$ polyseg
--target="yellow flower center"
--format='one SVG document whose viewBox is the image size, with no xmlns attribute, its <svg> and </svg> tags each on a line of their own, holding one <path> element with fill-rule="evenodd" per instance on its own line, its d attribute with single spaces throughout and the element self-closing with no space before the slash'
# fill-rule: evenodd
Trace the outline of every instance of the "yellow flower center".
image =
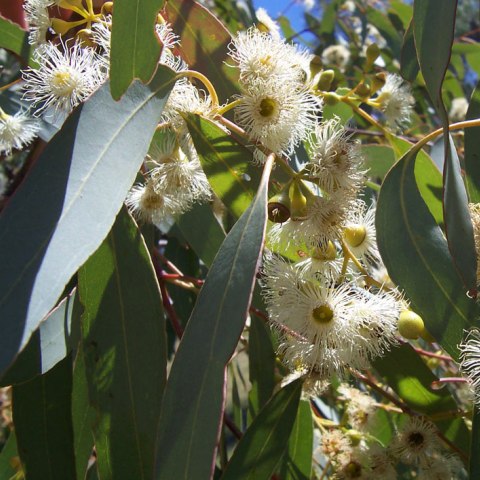
<svg viewBox="0 0 480 480">
<path fill-rule="evenodd" d="M 262 117 L 266 117 L 267 118 L 272 116 L 275 112 L 277 104 L 275 100 L 272 99 L 267 97 L 267 98 L 262 99 L 259 106 L 259 112 Z"/>
<path fill-rule="evenodd" d="M 319 324 L 326 324 L 332 321 L 334 314 L 333 310 L 327 305 L 321 305 L 321 306 L 314 308 L 312 312 L 312 317 L 315 322 Z"/>
</svg>

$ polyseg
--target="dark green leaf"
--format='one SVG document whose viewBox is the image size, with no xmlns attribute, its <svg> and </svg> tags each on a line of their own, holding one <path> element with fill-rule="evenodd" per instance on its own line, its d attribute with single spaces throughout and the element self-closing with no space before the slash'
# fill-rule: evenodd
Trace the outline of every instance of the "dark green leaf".
<svg viewBox="0 0 480 480">
<path fill-rule="evenodd" d="M 460 167 L 459 159 L 451 136 L 449 134 L 449 145 L 447 145 L 450 153 L 447 157 L 444 170 L 444 209 L 445 225 L 450 251 L 454 259 L 457 268 L 463 280 L 465 287 L 469 290 L 475 291 L 477 282 L 477 262 L 473 228 L 468 207 L 468 198 Z"/>
<path fill-rule="evenodd" d="M 296 418 L 302 387 L 302 380 L 298 379 L 282 389 L 267 403 L 240 440 L 221 479 L 226 480 L 269 480 L 282 456 L 286 450 L 289 438 Z"/>
<path fill-rule="evenodd" d="M 411 82 L 415 80 L 419 72 L 420 67 L 419 66 L 415 46 L 413 28 L 413 19 L 409 25 L 407 30 L 404 35 L 402 47 L 401 51 L 400 62 L 401 63 L 400 72 L 403 78 Z"/>
<path fill-rule="evenodd" d="M 92 427 L 95 421 L 95 412 L 90 403 L 85 360 L 83 349 L 83 343 L 80 342 L 76 354 L 73 373 L 72 398 L 72 418 L 74 437 L 74 448 L 77 479 L 85 479 L 88 462 L 93 450 L 94 441 Z"/>
<path fill-rule="evenodd" d="M 255 281 L 255 274 L 265 234 L 267 185 L 264 179 L 253 202 L 230 231 L 222 245 L 212 265 L 189 321 L 173 363 L 164 396 L 158 434 L 155 479 L 179 479 L 192 480 L 210 478 L 213 468 L 218 434 L 224 400 L 224 382 L 226 365 L 234 350 L 244 326 Z M 177 455 L 182 452 L 181 462 Z"/>
<path fill-rule="evenodd" d="M 260 171 L 252 162 L 252 153 L 245 147 L 239 144 L 234 138 L 212 122 L 197 115 L 192 114 L 185 118 L 205 173 L 215 193 L 232 213 L 238 218 L 248 207 L 254 196 L 260 180 Z"/>
<path fill-rule="evenodd" d="M 115 218 L 143 160 L 172 85 L 173 72 L 162 66 L 153 81 L 147 86 L 135 83 L 119 103 L 111 98 L 108 85 L 103 86 L 83 105 L 77 108 L 67 120 L 62 129 L 47 146 L 14 197 L 9 201 L 0 218 L 0 263 L 2 267 L 0 309 L 0 375 L 4 372 L 18 351 L 24 347 L 32 333 L 60 296 L 71 277 L 99 245 L 111 227 Z"/>
<path fill-rule="evenodd" d="M 190 0 L 167 0 L 165 8 L 165 16 L 167 21 L 172 24 L 173 31 L 180 36 L 181 42 L 177 48 L 191 70 L 196 70 L 206 75 L 216 89 L 221 103 L 225 102 L 229 97 L 238 92 L 238 70 L 226 64 L 230 58 L 228 54 L 228 45 L 231 40 L 230 35 L 222 23 L 205 8 L 198 3 Z"/>
<path fill-rule="evenodd" d="M 396 348 L 394 348 L 383 357 L 377 358 L 374 362 L 374 368 L 385 378 L 387 383 L 409 407 L 418 412 L 429 416 L 435 423 L 441 432 L 462 451 L 466 453 L 469 445 L 469 433 L 463 419 L 458 417 L 450 417 L 451 413 L 457 410 L 457 405 L 451 394 L 447 389 L 435 390 L 431 387 L 432 383 L 438 379 L 408 343 Z"/>
<path fill-rule="evenodd" d="M 305 400 L 301 400 L 299 404 L 297 414 L 288 443 L 288 448 L 284 460 L 280 474 L 281 480 L 310 480 L 311 476 L 313 449 L 313 427 L 312 414 L 309 401 Z"/>
<path fill-rule="evenodd" d="M 201 260 L 208 266 L 212 264 L 216 254 L 225 238 L 225 233 L 215 217 L 210 206 L 196 204 L 191 211 L 185 213 L 178 219 L 176 223 L 185 238 Z"/>
<path fill-rule="evenodd" d="M 443 122 L 448 124 L 448 121 L 441 94 L 443 80 L 449 63 L 454 35 L 454 29 L 457 0 L 442 1 L 434 0 L 416 0 L 414 4 L 414 11 L 413 24 L 415 43 L 420 68 L 424 78 L 427 89 L 434 105 Z"/>
<path fill-rule="evenodd" d="M 480 127 L 465 128 L 465 155 L 464 159 L 465 165 L 467 187 L 471 203 L 480 203 Z M 480 118 L 480 81 L 476 87 L 472 95 L 467 113 L 466 119 L 469 120 Z"/>
<path fill-rule="evenodd" d="M 72 382 L 71 360 L 68 356 L 47 373 L 20 385 L 14 386 L 12 390 L 13 418 L 17 439 L 18 451 L 20 455 L 27 480 L 63 480 L 76 478 L 73 445 L 73 438 L 72 419 L 70 407 Z"/>
<path fill-rule="evenodd" d="M 144 242 L 135 224 L 125 209 L 122 209 L 109 235 L 100 247 L 79 271 L 79 295 L 85 310 L 82 319 L 85 358 L 90 398 L 96 413 L 94 432 L 99 473 L 101 478 L 130 479 L 150 478 L 153 465 L 156 428 L 166 376 L 166 343 L 164 319 L 159 289 L 149 255 Z"/>
<path fill-rule="evenodd" d="M 117 100 L 124 94 L 134 79 L 139 79 L 146 84 L 152 77 L 157 67 L 162 47 L 155 31 L 155 26 L 157 19 L 157 15 L 164 2 L 163 0 L 116 0 L 113 14 L 111 44 L 110 73 L 110 87 L 113 98 Z"/>
<path fill-rule="evenodd" d="M 33 46 L 28 43 L 28 32 L 22 29 L 19 25 L 8 20 L 0 17 L 0 47 L 10 51 L 20 56 L 24 61 L 26 63 L 33 67 L 37 64 L 32 60 Z"/>
<path fill-rule="evenodd" d="M 32 336 L 24 350 L 20 353 L 13 364 L 5 373 L 1 379 L 0 386 L 4 386 L 22 383 L 38 375 L 46 373 L 60 361 L 65 358 L 72 348 L 71 339 L 71 327 L 73 307 L 75 299 L 75 290 L 70 296 L 63 299 L 59 304 L 46 318 Z"/>
<path fill-rule="evenodd" d="M 480 412 L 479 407 L 475 406 L 474 410 L 472 430 L 472 438 L 470 452 L 469 479 L 480 478 L 480 463 L 478 453 L 480 450 Z"/>
<path fill-rule="evenodd" d="M 458 359 L 457 345 L 461 340 L 463 330 L 471 325 L 478 314 L 478 309 L 474 301 L 470 300 L 454 265 L 442 232 L 427 208 L 421 196 L 416 183 L 414 173 L 416 152 L 414 151 L 403 156 L 386 176 L 379 197 L 376 217 L 378 245 L 383 259 L 393 281 L 404 289 L 414 308 L 423 318 L 427 328 L 453 358 Z"/>
<path fill-rule="evenodd" d="M 269 331 L 264 322 L 255 316 L 252 316 L 249 334 L 249 376 L 252 387 L 249 396 L 249 410 L 250 418 L 254 418 L 271 397 L 275 386 L 274 373 L 276 356 L 272 346 L 272 343 Z"/>
<path fill-rule="evenodd" d="M 14 465 L 18 462 L 18 467 L 20 464 L 17 449 L 16 437 L 14 429 L 10 433 L 6 443 L 3 447 L 0 453 L 0 480 L 11 480 L 17 471 Z"/>
</svg>

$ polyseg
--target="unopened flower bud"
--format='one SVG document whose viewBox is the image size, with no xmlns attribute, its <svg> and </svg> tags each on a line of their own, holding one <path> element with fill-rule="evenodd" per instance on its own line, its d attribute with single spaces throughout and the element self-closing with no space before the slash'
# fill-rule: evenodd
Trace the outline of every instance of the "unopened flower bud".
<svg viewBox="0 0 480 480">
<path fill-rule="evenodd" d="M 108 1 L 103 4 L 101 8 L 101 13 L 104 15 L 112 14 L 113 10 L 113 3 L 112 1 Z"/>
<path fill-rule="evenodd" d="M 355 89 L 355 92 L 358 96 L 363 97 L 369 97 L 371 93 L 371 86 L 363 82 L 360 83 L 360 85 L 359 83 Z"/>
<path fill-rule="evenodd" d="M 274 196 L 269 200 L 267 208 L 268 210 L 268 216 L 269 220 L 275 223 L 283 223 L 290 218 L 290 198 L 287 189 Z"/>
<path fill-rule="evenodd" d="M 365 226 L 361 225 L 352 225 L 344 228 L 344 237 L 347 244 L 352 247 L 359 247 L 364 241 L 366 237 L 366 230 Z"/>
<path fill-rule="evenodd" d="M 331 88 L 333 81 L 335 77 L 335 72 L 332 70 L 324 70 L 320 75 L 319 80 L 317 85 L 318 89 L 322 90 L 323 91 L 327 91 Z"/>
<path fill-rule="evenodd" d="M 400 314 L 398 321 L 398 330 L 400 334 L 405 338 L 413 340 L 418 339 L 421 335 L 425 328 L 424 323 L 422 318 L 414 312 L 410 310 L 403 310 Z"/>
<path fill-rule="evenodd" d="M 289 194 L 291 209 L 291 216 L 293 220 L 301 220 L 305 218 L 307 213 L 307 199 L 303 193 L 301 189 L 300 185 L 298 181 L 294 181 L 291 185 L 289 190 Z"/>
<path fill-rule="evenodd" d="M 326 105 L 333 106 L 337 104 L 339 100 L 338 96 L 334 93 L 327 93 L 323 95 L 323 99 Z"/>
<path fill-rule="evenodd" d="M 386 81 L 386 76 L 384 72 L 380 72 L 373 77 L 371 81 L 371 86 L 372 94 L 379 90 L 380 89 L 385 85 Z"/>
<path fill-rule="evenodd" d="M 374 63 L 377 59 L 381 53 L 380 49 L 376 43 L 373 43 L 367 47 L 366 53 L 366 57 L 367 61 L 366 62 L 365 69 L 366 71 L 370 70 Z"/>
<path fill-rule="evenodd" d="M 83 29 L 78 32 L 77 31 L 76 37 L 81 43 L 83 47 L 95 47 L 96 43 L 95 43 L 92 31 L 89 29 Z"/>
</svg>

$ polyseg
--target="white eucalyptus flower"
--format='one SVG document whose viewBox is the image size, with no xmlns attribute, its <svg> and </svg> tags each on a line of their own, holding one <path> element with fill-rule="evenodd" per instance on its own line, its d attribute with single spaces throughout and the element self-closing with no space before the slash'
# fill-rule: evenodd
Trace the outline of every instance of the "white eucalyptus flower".
<svg viewBox="0 0 480 480">
<path fill-rule="evenodd" d="M 324 49 L 322 53 L 322 64 L 330 66 L 337 66 L 343 72 L 350 59 L 351 54 L 349 49 L 343 45 L 332 45 Z"/>
<path fill-rule="evenodd" d="M 90 48 L 83 48 L 79 43 L 75 43 L 71 48 L 62 43 L 63 51 L 50 42 L 36 50 L 36 59 L 40 66 L 37 70 L 29 68 L 23 72 L 24 86 L 24 98 L 32 102 L 33 107 L 38 107 L 35 115 L 39 115 L 48 109 L 52 109 L 56 112 L 61 111 L 68 113 L 76 106 L 82 102 L 97 88 L 105 81 L 105 73 L 98 55 Z"/>
<path fill-rule="evenodd" d="M 13 149 L 21 149 L 30 144 L 37 135 L 40 128 L 39 122 L 31 117 L 25 112 L 18 112 L 14 115 L 9 115 L 2 111 L 0 111 L 0 153 L 7 155 L 9 155 Z"/>
</svg>

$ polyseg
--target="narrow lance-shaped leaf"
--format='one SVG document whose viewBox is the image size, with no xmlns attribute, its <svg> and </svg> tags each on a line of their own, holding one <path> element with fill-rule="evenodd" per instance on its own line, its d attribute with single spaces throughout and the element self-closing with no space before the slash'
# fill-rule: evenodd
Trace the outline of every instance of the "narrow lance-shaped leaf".
<svg viewBox="0 0 480 480">
<path fill-rule="evenodd" d="M 73 112 L 60 131 L 48 145 L 0 217 L 0 262 L 2 266 L 0 308 L 0 375 L 9 365 L 18 351 L 22 349 L 39 323 L 54 305 L 71 277 L 99 245 L 110 229 L 143 160 L 172 85 L 174 73 L 166 67 L 160 67 L 154 80 L 148 85 L 134 84 L 119 103 L 111 98 L 108 84 L 101 87 L 88 101 Z"/>
<path fill-rule="evenodd" d="M 299 404 L 297 414 L 288 443 L 287 451 L 284 457 L 282 468 L 280 473 L 282 480 L 311 480 L 313 449 L 313 424 L 311 408 L 309 400 L 301 400 Z"/>
<path fill-rule="evenodd" d="M 244 326 L 252 294 L 257 266 L 263 244 L 266 220 L 266 204 L 268 176 L 266 171 L 255 199 L 226 237 L 213 263 L 197 301 L 174 359 L 164 396 L 158 431 L 155 479 L 200 480 L 210 478 L 213 471 L 215 454 L 224 402 L 224 386 L 226 365 L 234 351 Z M 179 451 L 183 457 L 179 462 Z"/>
<path fill-rule="evenodd" d="M 459 354 L 457 346 L 461 340 L 463 329 L 468 328 L 474 321 L 478 314 L 476 303 L 469 298 L 456 269 L 441 230 L 437 225 L 421 196 L 416 183 L 414 174 L 416 152 L 412 151 L 401 158 L 385 178 L 379 197 L 376 216 L 377 238 L 381 255 L 393 281 L 403 289 L 412 302 L 414 310 L 423 317 L 426 327 L 452 357 L 458 359 Z"/>
<path fill-rule="evenodd" d="M 411 82 L 415 80 L 418 74 L 420 68 L 418 62 L 415 46 L 413 28 L 413 19 L 409 25 L 407 30 L 404 36 L 401 50 L 400 61 L 401 65 L 400 70 L 402 77 Z"/>
<path fill-rule="evenodd" d="M 421 71 L 425 80 L 426 87 L 434 106 L 442 121 L 444 132 L 444 138 L 448 138 L 448 128 L 449 122 L 442 97 L 442 86 L 446 71 L 449 64 L 454 36 L 455 18 L 457 6 L 457 0 L 446 1 L 430 0 L 417 0 L 414 4 L 414 15 L 413 19 L 415 44 Z M 467 197 L 455 149 L 450 142 L 445 142 L 444 187 L 443 202 L 445 227 L 449 248 L 456 266 L 467 290 L 476 291 L 476 257 L 473 230 L 469 213 Z"/>
<path fill-rule="evenodd" d="M 246 210 L 254 196 L 260 179 L 260 170 L 253 164 L 251 151 L 241 145 L 230 135 L 214 123 L 199 116 L 191 114 L 186 117 L 187 124 L 204 170 L 215 193 L 237 218 Z"/>
<path fill-rule="evenodd" d="M 72 419 L 70 410 L 72 378 L 71 367 L 71 359 L 67 357 L 46 374 L 35 378 L 23 384 L 12 387 L 13 418 L 17 439 L 18 450 L 28 480 L 53 480 L 76 479 L 73 440 Z"/>
<path fill-rule="evenodd" d="M 110 73 L 110 85 L 112 96 L 118 100 L 125 92 L 134 79 L 139 79 L 145 83 L 151 79 L 157 67 L 162 47 L 155 30 L 157 15 L 165 0 L 116 0 L 113 14 L 111 44 Z"/>
<path fill-rule="evenodd" d="M 96 447 L 98 471 L 101 478 L 113 478 L 117 480 L 150 479 L 153 469 L 155 437 L 162 395 L 166 378 L 166 338 L 163 312 L 159 289 L 144 240 L 124 207 L 118 216 L 110 234 L 99 248 L 79 271 L 79 295 L 85 310 L 82 319 L 83 343 L 90 400 L 96 412 L 96 417 L 93 426 Z"/>
<path fill-rule="evenodd" d="M 288 442 L 297 413 L 303 381 L 298 379 L 277 392 L 265 406 L 247 430 L 239 442 L 229 462 L 221 480 L 269 480 L 274 472 L 277 465 L 287 448 Z"/>
<path fill-rule="evenodd" d="M 480 203 L 480 126 L 465 129 L 465 155 L 464 157 L 467 187 L 471 203 Z M 466 120 L 472 120 L 480 117 L 480 81 L 476 87 L 471 97 L 467 113 Z"/>
<path fill-rule="evenodd" d="M 75 300 L 75 289 L 71 295 L 63 299 L 59 304 L 41 323 L 30 339 L 26 347 L 18 356 L 13 364 L 5 373 L 0 381 L 0 386 L 4 386 L 22 383 L 38 375 L 46 373 L 60 361 L 64 359 L 70 351 L 72 347 L 71 336 L 73 305 Z"/>
</svg>

